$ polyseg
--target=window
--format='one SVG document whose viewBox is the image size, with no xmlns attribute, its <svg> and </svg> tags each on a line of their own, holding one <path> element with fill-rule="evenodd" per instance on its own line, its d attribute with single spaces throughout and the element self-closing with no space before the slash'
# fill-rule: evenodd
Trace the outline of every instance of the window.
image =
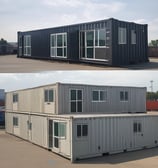
<svg viewBox="0 0 158 168">
<path fill-rule="evenodd" d="M 142 131 L 142 125 L 139 121 L 135 121 L 133 124 L 133 132 L 136 133 L 141 133 Z"/>
<path fill-rule="evenodd" d="M 27 122 L 28 130 L 32 130 L 32 123 L 28 120 Z"/>
<path fill-rule="evenodd" d="M 86 124 L 78 124 L 77 127 L 77 137 L 84 137 L 88 136 L 88 125 Z"/>
<path fill-rule="evenodd" d="M 74 89 L 70 90 L 70 112 L 73 112 L 71 113 L 76 112 L 82 112 L 82 103 L 83 99 L 82 96 L 83 98 L 82 94 L 82 90 L 79 90 Z"/>
<path fill-rule="evenodd" d="M 15 93 L 13 95 L 13 103 L 17 103 L 18 101 L 18 95 L 19 94 Z"/>
<path fill-rule="evenodd" d="M 20 36 L 19 39 L 19 56 L 22 56 L 22 36 Z"/>
<path fill-rule="evenodd" d="M 126 28 L 119 27 L 118 32 L 118 43 L 121 44 L 126 44 L 127 39 L 126 38 Z"/>
<path fill-rule="evenodd" d="M 101 30 L 96 30 L 95 33 L 95 46 L 97 47 L 101 47 L 106 46 L 106 30 L 104 29 L 99 29 Z"/>
<path fill-rule="evenodd" d="M 54 90 L 52 89 L 48 90 L 46 90 L 44 91 L 45 95 L 45 102 L 54 102 Z"/>
<path fill-rule="evenodd" d="M 31 56 L 31 36 L 29 35 L 25 35 L 24 38 L 24 55 L 27 56 Z"/>
<path fill-rule="evenodd" d="M 54 122 L 54 146 L 57 148 L 59 148 L 59 139 L 62 138 L 66 138 L 66 123 L 64 122 Z"/>
<path fill-rule="evenodd" d="M 136 31 L 135 30 L 131 30 L 131 44 L 136 44 Z"/>
<path fill-rule="evenodd" d="M 128 92 L 126 91 L 120 91 L 120 101 L 128 101 Z"/>
<path fill-rule="evenodd" d="M 95 49 L 97 48 L 101 48 L 106 47 L 106 29 L 100 29 L 96 30 L 91 30 L 80 32 L 80 55 L 82 58 L 91 59 L 95 59 Z"/>
<path fill-rule="evenodd" d="M 19 125 L 18 121 L 18 117 L 13 117 L 13 126 L 18 126 Z"/>
<path fill-rule="evenodd" d="M 104 91 L 98 90 L 96 91 L 92 91 L 92 101 L 98 101 L 99 102 L 108 100 L 107 99 L 107 91 Z"/>
<path fill-rule="evenodd" d="M 63 58 L 67 57 L 67 33 L 59 33 L 57 34 L 51 34 L 50 38 L 51 52 L 51 57 L 63 57 Z"/>
</svg>

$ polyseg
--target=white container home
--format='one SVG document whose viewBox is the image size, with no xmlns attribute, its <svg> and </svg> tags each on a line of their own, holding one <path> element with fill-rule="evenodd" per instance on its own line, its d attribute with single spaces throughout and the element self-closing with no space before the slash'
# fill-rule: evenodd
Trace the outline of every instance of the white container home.
<svg viewBox="0 0 158 168">
<path fill-rule="evenodd" d="M 83 85 L 75 84 L 65 84 L 57 83 L 55 84 L 11 92 L 6 93 L 6 132 L 17 136 L 48 149 L 65 157 L 71 159 L 72 162 L 78 159 L 86 158 L 108 154 L 116 153 L 158 146 L 158 134 L 157 130 L 158 124 L 158 116 L 144 113 L 146 108 L 145 102 L 146 96 L 146 88 L 130 87 L 102 86 Z"/>
</svg>

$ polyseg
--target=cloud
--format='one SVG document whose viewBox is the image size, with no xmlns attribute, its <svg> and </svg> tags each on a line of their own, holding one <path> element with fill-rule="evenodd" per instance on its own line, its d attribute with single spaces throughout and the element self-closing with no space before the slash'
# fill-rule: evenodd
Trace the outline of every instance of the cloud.
<svg viewBox="0 0 158 168">
<path fill-rule="evenodd" d="M 97 2 L 89 0 L 79 0 L 81 1 L 75 0 L 46 0 L 42 2 L 44 3 L 43 4 L 53 9 L 55 8 L 59 10 L 60 10 L 60 14 L 64 13 L 67 16 L 75 18 L 73 20 L 73 21 L 80 20 L 91 20 L 98 19 L 102 18 L 111 17 L 111 15 L 117 13 L 125 8 L 126 4 L 125 3 L 117 2 L 102 2 L 97 1 Z"/>
<path fill-rule="evenodd" d="M 154 19 L 149 21 L 148 25 L 149 33 L 149 38 L 150 36 L 149 41 L 158 39 L 158 18 L 156 18 Z"/>
<path fill-rule="evenodd" d="M 96 85 L 123 86 L 130 86 L 147 87 L 149 91 L 150 89 L 150 81 L 153 80 L 154 91 L 158 91 L 158 80 L 157 71 L 92 71 L 55 71 L 51 72 L 40 73 L 24 74 L 0 74 L 0 88 L 2 89 L 6 89 L 6 91 L 17 90 L 22 89 L 39 86 L 43 85 L 52 84 L 58 82 L 69 83 L 90 84 Z"/>
</svg>

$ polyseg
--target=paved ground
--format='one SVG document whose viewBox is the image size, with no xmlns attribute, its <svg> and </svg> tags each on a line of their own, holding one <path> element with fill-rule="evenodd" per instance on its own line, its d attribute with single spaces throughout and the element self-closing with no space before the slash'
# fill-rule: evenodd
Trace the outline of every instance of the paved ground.
<svg viewBox="0 0 158 168">
<path fill-rule="evenodd" d="M 158 59 L 152 58 L 150 59 L 150 63 L 146 63 L 135 65 L 131 65 L 123 68 L 117 67 L 99 66 L 84 64 L 73 64 L 61 62 L 53 61 L 35 60 L 31 59 L 17 58 L 16 55 L 9 55 L 7 56 L 0 56 L 0 73 L 11 73 L 36 72 L 48 71 L 59 70 L 125 70 L 129 69 L 130 70 L 145 69 L 149 69 L 153 70 L 154 69 L 158 69 Z"/>
<path fill-rule="evenodd" d="M 101 168 L 105 167 L 108 168 L 126 168 L 124 167 L 133 168 L 157 168 L 158 166 L 158 148 L 149 149 L 133 152 L 124 153 L 120 154 L 101 157 L 90 159 L 83 160 L 73 164 L 68 160 L 57 155 L 42 148 L 25 141 L 18 138 L 5 133 L 3 132 L 5 131 L 0 130 L 0 168 L 55 168 Z"/>
</svg>

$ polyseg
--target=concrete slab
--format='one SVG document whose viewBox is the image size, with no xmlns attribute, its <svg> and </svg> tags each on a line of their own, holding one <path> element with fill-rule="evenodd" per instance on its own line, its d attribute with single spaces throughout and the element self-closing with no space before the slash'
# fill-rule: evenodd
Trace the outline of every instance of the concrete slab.
<svg viewBox="0 0 158 168">
<path fill-rule="evenodd" d="M 11 135 L 5 133 L 4 131 L 0 130 L 0 168 L 55 168 L 106 168 L 126 168 L 124 167 L 131 168 L 157 168 L 158 166 L 158 148 L 147 149 L 139 151 L 131 152 L 101 157 L 100 157 L 89 159 L 78 161 L 79 162 L 73 164 L 68 160 L 59 156 L 40 147 L 23 140 Z"/>
<path fill-rule="evenodd" d="M 22 58 L 17 58 L 16 55 L 8 55 L 6 56 L 0 56 L 0 73 L 20 73 L 39 72 L 47 71 L 62 70 L 129 70 L 143 70 L 147 69 L 149 70 L 158 69 L 158 59 L 156 58 L 151 58 L 149 63 L 144 63 L 135 65 L 131 65 L 123 67 L 118 67 L 100 66 L 98 64 L 98 66 L 86 64 L 78 64 L 61 62 L 53 61 L 42 60 L 38 60 Z"/>
</svg>

